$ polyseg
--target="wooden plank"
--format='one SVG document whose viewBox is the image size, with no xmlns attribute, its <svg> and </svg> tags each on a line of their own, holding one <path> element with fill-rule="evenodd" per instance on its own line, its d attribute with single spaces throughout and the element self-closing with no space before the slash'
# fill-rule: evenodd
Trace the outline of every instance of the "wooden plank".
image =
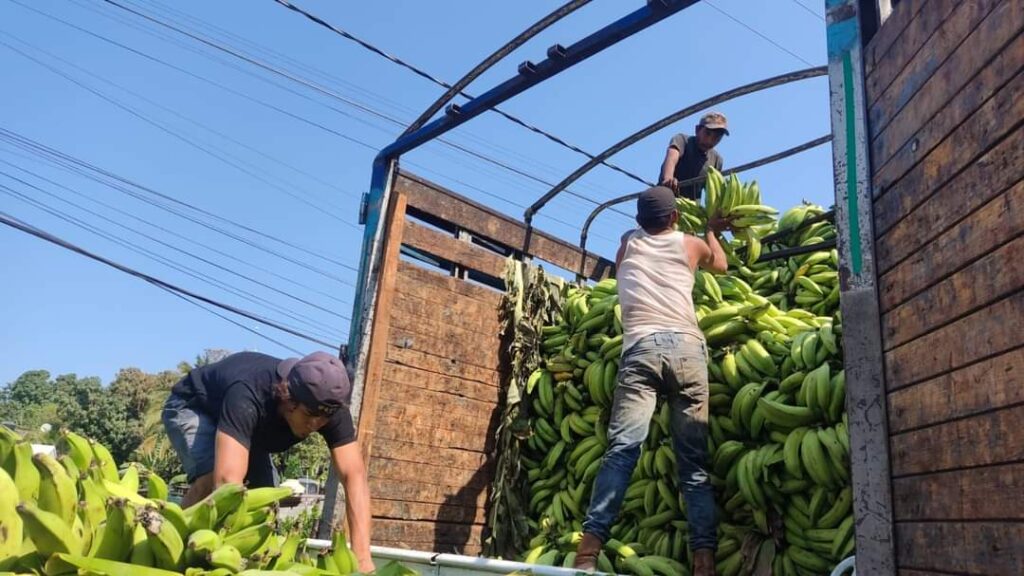
<svg viewBox="0 0 1024 576">
<path fill-rule="evenodd" d="M 374 518 L 406 520 L 437 521 L 464 524 L 483 524 L 486 519 L 486 514 L 483 508 L 435 504 L 419 503 L 380 499 L 374 499 L 372 503 L 372 513 Z"/>
<path fill-rule="evenodd" d="M 405 196 L 400 193 L 394 196 L 387 214 L 387 227 L 384 238 L 383 258 L 381 264 L 380 281 L 367 360 L 366 374 L 357 432 L 364 462 L 370 461 L 376 428 L 378 402 L 381 378 L 385 361 L 390 333 L 389 325 L 392 299 L 394 295 L 399 253 L 402 239 L 406 200 Z"/>
<path fill-rule="evenodd" d="M 961 268 L 964 263 L 971 262 L 983 256 L 995 247 L 1003 244 L 1024 233 L 1024 179 L 1007 191 L 1001 194 L 918 250 L 882 276 L 879 283 L 879 298 L 882 312 L 887 312 L 918 294 L 941 279 Z"/>
<path fill-rule="evenodd" d="M 395 422 L 393 426 L 383 427 L 378 432 L 378 437 L 417 444 L 429 449 L 436 447 L 468 450 L 483 453 L 489 453 L 494 448 L 494 440 L 493 435 L 481 435 L 469 436 L 460 432 L 441 429 L 428 425 L 412 425 Z"/>
<path fill-rule="evenodd" d="M 502 366 L 498 358 L 500 350 L 494 348 L 488 349 L 475 348 L 472 344 L 473 340 L 462 338 L 451 340 L 441 339 L 433 335 L 427 335 L 419 334 L 425 329 L 417 328 L 413 330 L 391 325 L 389 342 L 392 346 L 415 350 L 436 356 L 455 360 L 484 369 L 497 370 Z M 471 353 L 475 350 L 479 350 L 477 354 Z"/>
<path fill-rule="evenodd" d="M 407 262 L 399 262 L 400 292 L 409 293 L 413 290 L 411 287 L 407 288 L 410 284 L 425 284 L 434 288 L 454 293 L 458 296 L 474 299 L 496 310 L 500 304 L 502 296 L 498 291 L 474 284 L 436 272 L 424 268 Z"/>
<path fill-rule="evenodd" d="M 497 409 L 497 402 L 484 402 L 461 396 L 442 390 L 432 390 L 415 386 L 397 384 L 383 387 L 381 394 L 381 399 L 402 405 L 420 408 L 455 417 L 488 417 Z"/>
<path fill-rule="evenodd" d="M 912 132 L 935 113 L 970 77 L 964 71 L 978 71 L 991 55 L 997 52 L 1002 43 L 987 45 L 990 51 L 978 50 L 979 33 L 992 33 L 995 22 L 987 19 L 995 8 L 1015 3 L 1009 0 L 976 0 L 971 2 L 958 2 L 949 16 L 903 69 L 868 108 L 869 123 L 873 137 L 872 157 L 884 161 L 888 156 L 880 151 L 892 145 L 899 145 L 906 140 L 908 123 Z M 956 70 L 956 78 L 948 78 L 952 67 Z M 953 80 L 951 85 L 943 86 L 943 80 Z M 968 62 L 975 62 L 975 67 L 963 67 Z M 879 141 L 892 143 L 879 148 Z M 978 62 L 970 56 L 984 57 Z M 994 43 L 999 36 L 991 36 Z M 890 131 L 889 123 L 895 124 Z"/>
<path fill-rule="evenodd" d="M 378 419 L 382 422 L 387 421 L 390 425 L 399 427 L 412 425 L 433 428 L 461 434 L 471 439 L 490 435 L 496 430 L 498 422 L 498 412 L 496 407 L 487 412 L 475 415 L 463 415 L 451 413 L 446 414 L 443 410 L 436 408 L 426 408 L 418 406 L 409 406 L 396 402 L 380 402 L 378 410 Z"/>
<path fill-rule="evenodd" d="M 388 355 L 388 362 L 398 365 L 413 368 L 443 376 L 449 376 L 494 387 L 499 387 L 501 379 L 500 374 L 492 368 L 482 368 L 461 362 L 457 359 L 442 357 L 399 346 L 391 346 Z"/>
<path fill-rule="evenodd" d="M 1024 129 L 1018 128 L 994 148 L 975 161 L 931 196 L 915 203 L 905 202 L 896 194 L 887 194 L 878 199 L 873 213 L 876 224 L 883 224 L 887 232 L 877 237 L 877 255 L 889 263 L 898 262 L 919 249 L 979 207 L 985 204 L 1024 178 Z M 898 214 L 907 214 L 898 227 L 893 227 Z"/>
<path fill-rule="evenodd" d="M 926 9 L 921 9 L 921 1 L 911 8 L 917 10 L 913 18 L 898 35 L 898 41 L 894 36 L 890 20 L 885 23 L 879 33 L 871 42 L 871 46 L 865 52 L 865 87 L 869 106 L 875 103 L 901 72 L 919 62 L 922 47 L 929 43 L 935 44 L 934 32 L 942 25 L 959 2 L 955 0 L 929 0 Z M 879 56 L 875 53 L 887 44 L 890 48 Z M 878 36 L 883 36 L 877 49 L 873 48 Z M 870 59 L 873 65 L 869 68 L 867 64 Z"/>
<path fill-rule="evenodd" d="M 923 6 L 931 6 L 932 2 L 928 0 L 904 0 L 895 6 L 891 15 L 872 38 L 864 51 L 864 74 L 866 78 L 876 73 L 876 67 L 888 60 L 899 60 L 904 62 L 910 57 L 906 56 L 899 57 L 890 55 L 891 50 L 898 40 L 900 45 L 905 42 L 905 32 L 910 24 L 919 17 L 920 11 Z"/>
<path fill-rule="evenodd" d="M 422 445 L 396 440 L 390 440 L 386 442 L 379 442 L 375 447 L 375 457 L 387 458 L 409 462 L 438 465 L 446 465 L 454 469 L 467 470 L 478 470 L 488 462 L 488 456 L 484 453 L 435 447 L 430 450 L 424 450 Z"/>
<path fill-rule="evenodd" d="M 981 310 L 886 353 L 886 381 L 896 388 L 915 383 L 977 361 L 1024 345 L 1024 332 L 1021 328 L 1020 319 L 1024 318 L 1024 289 Z"/>
<path fill-rule="evenodd" d="M 441 392 L 454 396 L 466 398 L 489 404 L 495 404 L 499 401 L 500 390 L 496 385 L 488 383 L 482 383 L 457 375 L 440 374 L 410 366 L 405 366 L 390 362 L 385 367 L 384 381 L 401 389 L 418 389 Z"/>
<path fill-rule="evenodd" d="M 925 333 L 933 330 L 961 316 L 1008 295 L 1024 286 L 1024 235 L 1000 247 L 951 276 L 920 293 L 912 299 L 882 316 L 883 347 L 887 350 L 903 344 Z M 950 252 L 949 259 L 959 258 L 956 252 Z"/>
<path fill-rule="evenodd" d="M 1024 402 L 1024 348 L 1019 348 L 988 360 L 983 361 L 918 384 L 891 392 L 888 397 L 890 419 L 889 426 L 893 434 Z"/>
<path fill-rule="evenodd" d="M 500 279 L 504 276 L 505 264 L 505 259 L 498 255 L 485 249 L 442 233 L 412 221 L 407 221 L 403 241 L 407 245 L 470 269 L 476 270 Z"/>
<path fill-rule="evenodd" d="M 875 189 L 880 193 L 889 188 L 918 162 L 927 155 L 968 117 L 973 114 L 993 95 L 1018 74 L 1024 65 L 1024 34 L 1016 38 L 974 77 L 935 117 L 916 128 L 916 132 L 885 161 L 877 157 L 872 167 L 874 171 L 873 182 Z"/>
<path fill-rule="evenodd" d="M 456 358 L 466 358 L 473 364 L 484 367 L 496 367 L 500 365 L 501 347 L 501 339 L 496 336 L 486 337 L 476 332 L 468 331 L 455 324 L 421 322 L 417 318 L 401 315 L 391 316 L 390 327 L 393 342 L 408 342 L 415 348 L 438 355 Z"/>
<path fill-rule="evenodd" d="M 895 435 L 891 438 L 893 478 L 912 475 L 1014 462 L 1024 460 L 1024 434 L 1019 433 L 1024 426 L 1024 404 L 1002 409 Z"/>
<path fill-rule="evenodd" d="M 935 570 L 946 574 L 953 573 L 975 576 L 1019 576 L 1024 573 L 1024 523 L 1014 522 L 973 522 L 969 523 L 897 523 L 896 528 L 897 556 L 900 566 L 920 570 Z"/>
<path fill-rule="evenodd" d="M 424 483 L 408 480 L 397 482 L 391 480 L 369 477 L 370 491 L 374 498 L 379 498 L 409 502 L 414 502 L 440 504 L 447 504 L 470 507 L 485 507 L 487 500 L 486 491 L 481 491 L 475 488 L 470 489 L 463 486 L 445 486 Z"/>
<path fill-rule="evenodd" d="M 900 217 L 910 212 L 956 176 L 965 173 L 961 171 L 976 161 L 978 155 L 983 153 L 1016 129 L 1020 119 L 1024 117 L 1024 74 L 1020 74 L 994 97 L 988 101 L 904 177 L 898 181 L 878 199 L 878 207 L 889 211 L 881 213 L 876 209 L 876 220 L 880 224 L 878 232 L 883 234 L 891 228 Z M 932 235 L 942 232 L 936 229 Z M 903 249 L 900 254 L 908 253 Z"/>
<path fill-rule="evenodd" d="M 462 470 L 440 465 L 432 465 L 413 463 L 376 457 L 370 462 L 369 472 L 371 476 L 378 479 L 402 482 L 410 478 L 415 478 L 421 483 L 442 486 L 456 485 L 461 486 L 468 490 L 473 489 L 485 491 L 488 487 L 493 476 L 493 467 L 486 466 L 477 470 Z"/>
<path fill-rule="evenodd" d="M 526 229 L 523 223 L 478 204 L 416 176 L 403 172 L 396 177 L 395 188 L 408 194 L 411 206 L 448 221 L 479 236 L 521 252 L 526 241 Z M 533 229 L 528 252 L 532 255 L 572 272 L 578 271 L 582 254 L 576 246 L 546 233 Z M 585 268 L 587 277 L 595 279 L 606 277 L 611 273 L 614 263 L 589 252 Z"/>
<path fill-rule="evenodd" d="M 1024 520 L 1024 463 L 1011 464 L 965 470 L 960 470 L 896 479 L 893 483 L 894 513 L 896 521 L 933 520 Z"/>
<path fill-rule="evenodd" d="M 483 526 L 479 525 L 467 525 L 452 523 L 407 521 L 401 520 L 385 520 L 376 520 L 373 525 L 373 540 L 405 541 L 434 542 L 439 545 L 457 546 L 480 542 Z"/>
<path fill-rule="evenodd" d="M 413 317 L 423 322 L 453 324 L 485 336 L 494 337 L 501 333 L 502 327 L 498 317 L 498 310 L 468 298 L 461 298 L 449 292 L 442 292 L 425 285 L 412 285 L 405 288 L 409 291 L 399 289 L 393 304 L 393 315 L 403 315 Z M 441 298 L 448 300 L 440 302 Z"/>
</svg>

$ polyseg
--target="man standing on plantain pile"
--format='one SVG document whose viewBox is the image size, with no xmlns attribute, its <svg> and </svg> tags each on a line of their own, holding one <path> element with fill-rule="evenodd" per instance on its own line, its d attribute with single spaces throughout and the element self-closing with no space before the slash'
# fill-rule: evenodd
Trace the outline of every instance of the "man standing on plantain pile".
<svg viewBox="0 0 1024 576">
<path fill-rule="evenodd" d="M 672 440 L 678 466 L 678 479 L 684 495 L 694 561 L 693 576 L 713 576 L 715 572 L 716 525 L 714 497 L 707 469 L 708 404 L 707 347 L 698 323 L 691 294 L 698 266 L 720 274 L 727 270 L 727 258 L 716 235 L 729 224 L 720 220 L 710 221 L 705 240 L 675 231 L 677 216 L 674 191 L 661 185 L 642 192 L 637 203 L 638 228 L 623 235 L 616 259 L 619 299 L 622 309 L 623 349 L 608 430 L 609 446 L 597 475 L 574 568 L 593 571 L 603 543 L 609 538 L 654 413 L 658 396 L 665 396 L 670 407 Z"/>
<path fill-rule="evenodd" d="M 721 172 L 723 164 L 722 156 L 714 149 L 724 136 L 729 135 L 725 116 L 717 112 L 710 112 L 702 117 L 696 128 L 695 135 L 688 137 L 677 133 L 670 141 L 660 172 L 659 183 L 674 190 L 678 195 L 695 201 L 700 199 L 703 182 L 679 186 L 681 182 L 698 177 L 706 177 L 709 166 Z"/>
<path fill-rule="evenodd" d="M 321 434 L 328 446 L 332 460 L 345 491 L 350 540 L 361 571 L 368 572 L 375 569 L 370 554 L 370 498 L 366 471 L 349 409 L 351 390 L 348 374 L 341 360 L 324 352 L 315 352 L 303 358 L 280 359 L 254 352 L 243 352 L 231 355 L 217 362 L 194 369 L 174 386 L 163 408 L 162 419 L 170 440 L 184 467 L 190 486 L 181 505 L 186 507 L 200 500 L 221 484 L 245 482 L 249 487 L 272 486 L 279 482 L 269 454 L 281 452 L 300 442 L 314 432 Z"/>
</svg>

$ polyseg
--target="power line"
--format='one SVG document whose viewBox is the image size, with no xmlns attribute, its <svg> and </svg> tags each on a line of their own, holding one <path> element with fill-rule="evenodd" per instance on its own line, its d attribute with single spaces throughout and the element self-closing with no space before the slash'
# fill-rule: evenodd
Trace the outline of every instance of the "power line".
<svg viewBox="0 0 1024 576">
<path fill-rule="evenodd" d="M 136 199 L 176 215 L 219 234 L 226 236 L 251 247 L 268 253 L 288 262 L 350 287 L 355 287 L 352 282 L 279 252 L 273 249 L 213 225 L 203 220 L 148 197 L 150 195 L 174 205 L 179 206 L 217 221 L 270 240 L 355 272 L 357 268 L 310 249 L 277 237 L 264 230 L 258 230 L 171 196 L 40 143 L 4 128 L 0 126 L 0 141 L 5 141 L 21 149 L 45 159 L 63 168 L 116 190 Z M 103 178 L 110 178 L 126 186 L 108 182 Z"/>
<path fill-rule="evenodd" d="M 792 56 L 810 67 L 815 66 L 812 63 L 785 47 L 774 40 L 731 14 L 720 8 L 709 0 L 705 0 L 705 3 L 712 8 L 771 44 L 781 50 Z"/>
<path fill-rule="evenodd" d="M 161 19 L 126 6 L 113 0 L 102 0 L 108 4 L 191 38 L 203 44 L 312 89 L 322 94 L 339 100 L 367 113 L 401 127 L 406 126 L 403 121 L 339 94 L 317 83 L 296 75 L 288 71 L 189 31 Z M 528 174 L 502 161 L 475 151 L 471 151 L 443 137 L 436 140 L 442 144 L 470 154 L 482 160 L 549 186 L 554 184 Z M 599 205 L 600 202 L 571 190 L 566 190 L 567 195 L 571 195 L 594 205 Z M 532 129 L 530 125 L 510 116 L 515 122 Z M 591 157 L 588 153 L 565 143 L 572 149 Z M 625 171 L 628 175 L 646 184 L 650 183 Z M 494 109 L 500 114 L 505 115 L 501 110 Z M 441 86 L 450 87 L 442 82 Z M 610 167 L 617 168 L 613 165 L 606 164 Z M 631 215 L 621 213 L 627 217 Z"/>
<path fill-rule="evenodd" d="M 35 207 L 61 220 L 101 237 L 126 249 L 154 260 L 191 277 L 226 291 L 253 303 L 267 306 L 292 320 L 306 325 L 315 330 L 331 330 L 327 325 L 318 326 L 316 321 L 311 319 L 307 320 L 300 314 L 292 312 L 252 293 L 229 285 L 210 276 L 186 266 L 179 264 L 148 249 L 133 245 L 86 222 L 57 209 L 53 208 L 3 184 L 0 184 L 0 191 Z"/>
<path fill-rule="evenodd" d="M 133 107 L 114 98 L 84 83 L 49 64 L 1 40 L 0 44 L 58 75 L 139 119 L 197 149 L 233 167 L 255 179 L 307 205 L 315 210 L 352 228 L 358 229 L 357 225 L 344 219 L 314 202 L 257 174 L 253 170 L 240 165 L 236 162 L 245 163 L 245 161 L 236 158 L 232 161 L 230 153 L 222 151 L 218 154 L 192 139 L 147 116 Z M 10 37 L 40 52 L 81 70 L 78 66 L 50 53 L 6 32 L 0 31 L 0 33 Z M 148 100 L 123 87 L 97 77 L 98 79 L 119 88 L 144 100 Z M 88 75 L 96 76 L 85 70 Z"/>
<path fill-rule="evenodd" d="M 260 272 L 296 286 L 316 293 L 344 305 L 351 305 L 350 301 L 343 300 L 331 294 L 301 283 L 267 268 L 255 264 L 212 246 L 133 214 L 118 207 L 87 195 L 19 165 L 0 159 L 0 162 L 75 195 L 90 201 L 112 211 L 152 227 L 181 240 L 208 250 L 227 258 L 248 266 Z M 29 157 L 7 150 L 8 153 L 22 158 L 32 160 Z"/>
<path fill-rule="evenodd" d="M 219 88 L 233 94 L 315 127 L 372 151 L 376 152 L 379 147 L 337 131 L 320 123 L 295 114 L 279 107 L 172 64 L 161 59 L 66 21 L 60 18 L 21 3 L 16 0 L 8 0 L 31 11 L 137 55 Z M 330 109 L 349 118 L 365 123 L 362 119 L 261 76 L 255 75 L 236 66 L 218 59 L 213 59 L 217 62 L 258 79 L 290 93 Z M 486 156 L 455 143 L 442 139 L 445 144 L 452 148 L 477 157 L 512 172 L 550 187 L 551 183 L 521 170 Z M 86 71 L 89 74 L 130 93 L 192 123 L 197 123 L 184 116 L 123 87 Z M 575 225 L 553 216 L 541 215 L 545 218 L 575 229 Z M 569 189 L 566 194 L 582 199 L 591 204 L 598 203 Z M 246 148 L 252 148 L 222 133 L 202 126 L 207 129 Z M 405 125 L 399 120 L 377 112 L 380 116 L 399 126 Z M 468 165 L 470 169 L 480 171 L 480 166 Z M 360 109 L 371 110 L 367 105 L 360 105 Z M 502 199 L 503 197 L 482 191 L 486 194 Z M 618 214 L 629 217 L 623 212 L 613 209 Z M 188 32 L 180 31 L 178 32 L 195 38 Z M 467 186 L 472 189 L 483 191 L 479 187 Z M 196 52 L 206 57 L 214 58 L 208 54 Z M 157 36 L 167 41 L 172 41 L 162 36 Z M 265 155 L 257 150 L 253 150 L 258 154 Z M 289 78 L 301 82 L 301 79 Z M 520 207 L 525 205 L 512 203 Z M 68 64 L 79 69 L 75 64 Z M 142 29 L 148 33 L 152 31 Z M 228 54 L 235 54 L 229 50 Z"/>
<path fill-rule="evenodd" d="M 236 271 L 199 255 L 164 241 L 149 234 L 117 221 L 97 212 L 3 171 L 0 171 L 0 175 L 20 183 L 48 196 L 65 203 L 117 227 L 131 232 L 179 253 L 200 261 L 208 265 L 300 303 L 344 320 L 352 320 L 350 317 L 275 287 L 250 276 Z M 77 195 L 84 196 L 81 192 L 71 191 Z"/>
<path fill-rule="evenodd" d="M 822 21 L 826 20 L 824 16 L 813 9 L 800 0 L 792 0 L 792 2 L 796 4 L 809 13 Z"/>
<path fill-rule="evenodd" d="M 159 287 L 194 299 L 297 337 L 333 349 L 338 349 L 339 346 L 287 327 L 253 313 L 193 292 L 98 255 L 11 216 L 4 212 L 0 212 L 0 223 L 31 235 L 111 267 Z"/>
<path fill-rule="evenodd" d="M 273 0 L 279 4 L 303 16 L 317 24 L 353 42 L 379 56 L 410 71 L 423 78 L 446 89 L 451 89 L 452 85 L 411 64 L 410 64 L 362 39 L 285 0 Z M 563 139 L 526 122 L 504 111 L 497 106 L 490 110 L 514 123 L 546 138 L 570 150 L 583 155 L 592 160 L 595 156 L 576 146 L 569 143 Z M 655 185 L 629 171 L 607 161 L 602 161 L 603 165 L 648 186 Z M 469 99 L 475 97 L 461 90 L 459 94 Z M 111 0 L 103 0 L 109 3 L 117 4 Z"/>
</svg>

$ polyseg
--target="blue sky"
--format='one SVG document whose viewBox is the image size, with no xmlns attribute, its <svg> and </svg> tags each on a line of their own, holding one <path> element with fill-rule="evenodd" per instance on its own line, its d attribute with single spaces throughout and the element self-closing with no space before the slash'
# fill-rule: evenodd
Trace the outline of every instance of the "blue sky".
<svg viewBox="0 0 1024 576">
<path fill-rule="evenodd" d="M 102 255 L 194 291 L 292 326 L 332 343 L 347 340 L 361 230 L 356 224 L 359 196 L 368 186 L 372 156 L 402 130 L 386 117 L 409 123 L 443 90 L 268 0 L 222 1 L 116 0 L 121 4 L 253 56 L 285 74 L 319 86 L 321 91 L 272 73 L 99 0 L 0 0 L 0 61 L 5 87 L 0 93 L 0 155 L 0 210 Z M 595 153 L 639 128 L 685 106 L 742 84 L 826 62 L 823 4 L 814 0 L 703 1 L 502 105 L 505 110 Z M 319 346 L 235 316 L 250 332 L 144 282 L 7 227 L 0 227 L 0 248 L 8 271 L 0 287 L 0 385 L 33 368 L 110 379 L 119 367 L 163 370 L 208 348 L 253 349 L 283 356 L 295 354 L 259 334 L 306 353 Z M 486 55 L 563 2 L 394 1 L 385 3 L 300 0 L 297 4 L 442 79 L 454 81 Z M 719 107 L 729 117 L 732 134 L 719 147 L 728 168 L 829 133 L 827 79 L 819 78 L 734 100 Z M 546 191 L 546 186 L 433 142 L 403 158 L 403 167 L 513 216 Z M 489 113 L 450 133 L 451 141 L 555 183 L 584 162 L 584 158 Z M 759 181 L 766 202 L 784 209 L 804 199 L 828 206 L 832 203 L 831 148 L 825 146 L 742 175 Z M 541 60 L 550 44 L 568 45 L 642 5 L 639 1 L 597 0 L 553 26 L 475 82 L 468 91 L 478 94 L 513 75 L 522 59 Z M 612 158 L 614 162 L 653 180 L 671 134 L 694 129 L 695 116 L 666 129 Z M 25 138 L 157 192 L 178 214 L 135 198 L 159 198 L 125 184 L 115 187 L 60 166 L 48 155 L 11 144 L 15 137 Z M 593 204 L 562 195 L 542 211 L 536 226 L 573 241 Z M 636 182 L 601 167 L 572 188 L 596 201 L 638 190 Z M 612 214 L 598 218 L 590 247 L 609 256 L 629 219 Z M 46 211 L 44 207 L 105 233 L 105 238 Z M 738 23 L 737 19 L 780 45 L 774 45 Z M 203 209 L 198 214 L 166 197 Z M 60 18 L 77 29 L 24 7 Z"/>
</svg>

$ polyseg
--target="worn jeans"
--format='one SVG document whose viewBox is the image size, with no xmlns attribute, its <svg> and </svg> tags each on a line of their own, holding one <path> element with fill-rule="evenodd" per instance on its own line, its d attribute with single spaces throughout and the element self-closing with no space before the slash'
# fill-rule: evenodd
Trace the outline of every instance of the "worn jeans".
<svg viewBox="0 0 1024 576">
<path fill-rule="evenodd" d="M 642 338 L 622 355 L 609 425 L 609 446 L 597 476 L 583 531 L 596 535 L 603 541 L 608 539 L 638 459 L 660 394 L 666 397 L 670 408 L 672 441 L 678 467 L 677 471 L 686 506 L 691 550 L 715 549 L 717 544 L 714 496 L 707 469 L 708 386 L 705 343 L 697 338 L 679 333 L 657 333 Z"/>
</svg>

